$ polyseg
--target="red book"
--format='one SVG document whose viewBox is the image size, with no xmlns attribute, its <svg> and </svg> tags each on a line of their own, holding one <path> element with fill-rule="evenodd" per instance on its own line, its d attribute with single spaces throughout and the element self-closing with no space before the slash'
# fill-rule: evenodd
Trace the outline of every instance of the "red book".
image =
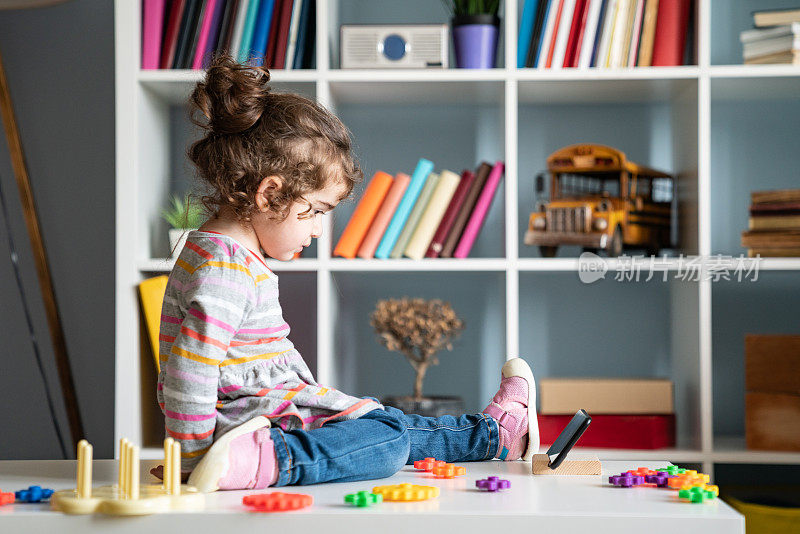
<svg viewBox="0 0 800 534">
<path fill-rule="evenodd" d="M 275 68 L 275 57 L 278 30 L 280 20 L 281 20 L 285 3 L 281 0 L 275 0 L 275 2 L 269 32 L 269 39 L 266 50 L 264 66 L 271 70 Z"/>
<path fill-rule="evenodd" d="M 180 25 L 186 2 L 186 0 L 174 0 L 171 6 L 162 46 L 160 61 L 160 69 L 170 69 L 173 63 L 176 49 Z"/>
<path fill-rule="evenodd" d="M 665 415 L 592 415 L 591 423 L 576 445 L 583 447 L 629 449 L 653 449 L 675 447 L 675 415 L 670 413 Z M 552 444 L 574 415 L 541 415 L 537 416 L 541 442 L 545 444 Z"/>
<path fill-rule="evenodd" d="M 564 0 L 551 0 L 554 1 L 558 1 L 559 3 L 555 18 L 552 36 L 546 63 L 545 68 L 551 68 L 552 64 L 552 61 L 556 45 L 555 44 L 557 39 L 558 29 L 563 8 Z"/>
<path fill-rule="evenodd" d="M 659 2 L 653 51 L 652 66 L 675 66 L 682 65 L 683 61 L 688 27 L 690 0 L 674 0 Z"/>
<path fill-rule="evenodd" d="M 563 67 L 572 67 L 577 66 L 575 61 L 576 55 L 576 47 L 579 41 L 579 37 L 582 31 L 582 27 L 584 26 L 587 13 L 588 4 L 588 0 L 576 0 L 573 16 L 568 39 L 566 51 L 564 59 Z"/>
<path fill-rule="evenodd" d="M 275 53 L 275 69 L 285 69 L 285 59 L 292 14 L 293 10 L 293 0 L 283 0 L 281 10 Z"/>
<path fill-rule="evenodd" d="M 461 175 L 461 179 L 440 223 L 433 237 L 425 256 L 429 258 L 438 258 L 444 246 L 444 242 L 458 215 L 461 207 L 463 205 L 472 184 L 475 179 L 475 174 L 469 170 L 464 170 Z"/>
</svg>

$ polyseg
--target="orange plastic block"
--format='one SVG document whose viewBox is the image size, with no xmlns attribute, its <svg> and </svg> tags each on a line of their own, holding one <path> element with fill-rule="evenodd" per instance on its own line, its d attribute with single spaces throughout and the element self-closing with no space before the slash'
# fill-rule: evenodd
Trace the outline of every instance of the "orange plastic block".
<svg viewBox="0 0 800 534">
<path fill-rule="evenodd" d="M 462 466 L 457 466 L 453 464 L 446 463 L 443 465 L 434 467 L 432 471 L 433 475 L 438 478 L 445 478 L 449 479 L 453 478 L 457 476 L 462 476 L 466 474 L 466 468 Z"/>
<path fill-rule="evenodd" d="M 8 504 L 11 504 L 15 502 L 15 494 L 14 492 L 10 492 L 6 493 L 0 492 L 0 506 Z"/>
<path fill-rule="evenodd" d="M 255 511 L 262 512 L 281 512 L 301 509 L 309 506 L 313 503 L 313 499 L 312 495 L 277 492 L 272 492 L 245 496 L 242 501 L 243 504 L 250 507 Z"/>
<path fill-rule="evenodd" d="M 635 470 L 630 470 L 626 472 L 635 476 L 640 476 L 644 477 L 650 475 L 654 475 L 659 474 L 659 472 L 649 469 L 645 467 L 640 467 Z"/>
<path fill-rule="evenodd" d="M 709 475 L 691 470 L 668 480 L 668 485 L 670 488 L 679 490 L 684 489 L 690 489 L 693 487 L 701 487 L 706 485 L 710 480 Z"/>
<path fill-rule="evenodd" d="M 439 496 L 439 488 L 430 486 L 414 485 L 407 483 L 395 485 L 376 486 L 372 489 L 372 493 L 383 495 L 384 501 L 421 501 L 431 499 Z"/>
<path fill-rule="evenodd" d="M 435 467 L 442 466 L 446 464 L 446 462 L 436 459 L 432 457 L 428 457 L 423 460 L 418 460 L 413 463 L 414 468 L 428 472 L 431 472 Z"/>
</svg>

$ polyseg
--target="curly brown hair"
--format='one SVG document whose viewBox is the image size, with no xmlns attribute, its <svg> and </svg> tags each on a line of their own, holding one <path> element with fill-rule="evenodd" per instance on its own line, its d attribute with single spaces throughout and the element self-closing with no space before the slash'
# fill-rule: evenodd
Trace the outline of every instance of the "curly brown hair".
<svg viewBox="0 0 800 534">
<path fill-rule="evenodd" d="M 282 187 L 268 198 L 268 208 L 281 220 L 285 220 L 293 203 L 304 200 L 304 194 L 322 189 L 332 183 L 342 183 L 345 187 L 344 199 L 363 178 L 360 167 L 351 154 L 350 132 L 335 115 L 315 102 L 298 94 L 273 92 L 268 85 L 270 74 L 268 68 L 239 64 L 230 55 L 220 54 L 213 59 L 203 80 L 197 83 L 189 98 L 191 122 L 207 131 L 205 136 L 191 145 L 186 154 L 198 169 L 201 180 L 211 189 L 199 199 L 210 215 L 217 215 L 222 207 L 231 208 L 240 221 L 248 221 L 258 209 L 255 199 L 258 186 L 265 177 L 276 175 L 282 179 Z M 311 217 L 311 206 L 300 216 Z"/>
</svg>

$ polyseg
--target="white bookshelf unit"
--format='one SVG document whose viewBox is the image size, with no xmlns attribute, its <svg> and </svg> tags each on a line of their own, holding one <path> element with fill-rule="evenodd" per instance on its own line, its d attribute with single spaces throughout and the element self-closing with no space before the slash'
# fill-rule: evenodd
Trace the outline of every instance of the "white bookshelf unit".
<svg viewBox="0 0 800 534">
<path fill-rule="evenodd" d="M 479 411 L 495 391 L 500 366 L 507 357 L 522 356 L 530 362 L 536 376 L 668 376 L 675 384 L 678 444 L 675 449 L 646 451 L 598 450 L 607 459 L 663 459 L 696 465 L 711 474 L 715 464 L 797 464 L 800 454 L 748 451 L 744 445 L 743 341 L 745 332 L 798 332 L 790 318 L 800 297 L 800 259 L 768 258 L 761 263 L 758 282 L 677 281 L 678 255 L 746 254 L 737 238 L 746 225 L 750 190 L 797 186 L 797 126 L 800 122 L 800 68 L 788 66 L 741 66 L 738 32 L 748 27 L 755 1 L 696 0 L 696 64 L 682 67 L 538 71 L 515 68 L 518 21 L 525 0 L 504 1 L 498 68 L 487 70 L 339 70 L 338 27 L 344 23 L 407 23 L 448 21 L 439 1 L 317 0 L 316 69 L 272 72 L 272 90 L 301 92 L 335 111 L 351 130 L 366 181 L 354 191 L 357 198 L 375 171 L 410 172 L 420 156 L 434 161 L 437 170 L 473 168 L 482 160 L 506 162 L 506 173 L 470 258 L 463 260 L 344 260 L 330 255 L 356 203 L 345 203 L 326 219 L 324 233 L 305 259 L 270 265 L 281 277 L 281 300 L 295 343 L 320 381 L 361 396 L 410 393 L 413 373 L 401 356 L 389 353 L 376 342 L 367 317 L 378 299 L 405 295 L 448 299 L 468 326 L 452 352 L 441 354 L 441 365 L 427 373 L 426 393 L 463 395 L 469 410 Z M 202 71 L 140 71 L 140 2 L 115 0 L 116 62 L 116 320 L 115 441 L 125 436 L 144 447 L 144 456 L 159 457 L 163 426 L 155 399 L 155 368 L 143 338 L 136 286 L 145 277 L 170 271 L 165 224 L 158 216 L 170 192 L 183 192 L 190 170 L 184 149 L 196 135 L 186 116 L 186 98 Z M 616 261 L 610 261 L 610 276 L 591 285 L 579 282 L 577 251 L 566 247 L 557 258 L 542 258 L 522 241 L 533 202 L 534 175 L 544 170 L 546 156 L 563 145 L 595 141 L 622 149 L 632 159 L 678 176 L 679 246 L 665 267 L 668 281 L 619 282 L 612 279 Z"/>
</svg>

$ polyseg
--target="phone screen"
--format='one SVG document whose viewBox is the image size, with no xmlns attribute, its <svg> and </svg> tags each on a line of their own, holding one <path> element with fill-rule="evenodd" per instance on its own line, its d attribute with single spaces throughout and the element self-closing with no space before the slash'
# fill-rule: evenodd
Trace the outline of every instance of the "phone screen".
<svg viewBox="0 0 800 534">
<path fill-rule="evenodd" d="M 556 468 L 561 464 L 568 453 L 586 429 L 591 421 L 591 417 L 581 408 L 573 417 L 548 450 L 547 453 L 549 460 L 548 466 L 552 469 Z"/>
</svg>

